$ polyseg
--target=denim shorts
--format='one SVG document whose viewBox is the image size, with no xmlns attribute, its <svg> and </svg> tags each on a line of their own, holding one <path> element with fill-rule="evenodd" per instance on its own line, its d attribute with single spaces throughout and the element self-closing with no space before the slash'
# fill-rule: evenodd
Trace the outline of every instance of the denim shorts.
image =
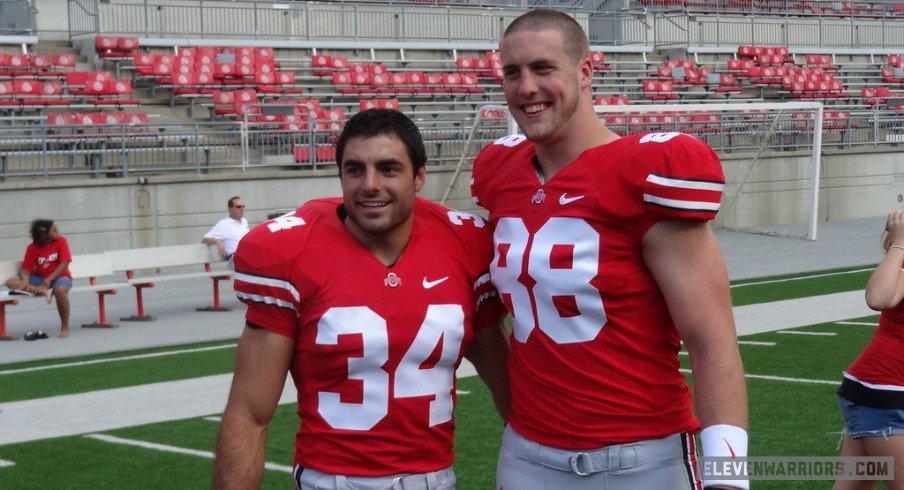
<svg viewBox="0 0 904 490">
<path fill-rule="evenodd" d="M 839 397 L 839 404 L 845 423 L 844 434 L 853 438 L 904 435 L 904 409 L 879 409 L 856 404 L 842 397 Z"/>
<path fill-rule="evenodd" d="M 52 281 L 50 285 L 50 289 L 54 289 L 59 286 L 65 286 L 67 291 L 72 288 L 72 281 L 69 277 L 61 276 Z M 40 286 L 43 284 L 44 278 L 40 276 L 34 274 L 29 276 L 29 281 L 31 285 L 36 286 Z"/>
</svg>

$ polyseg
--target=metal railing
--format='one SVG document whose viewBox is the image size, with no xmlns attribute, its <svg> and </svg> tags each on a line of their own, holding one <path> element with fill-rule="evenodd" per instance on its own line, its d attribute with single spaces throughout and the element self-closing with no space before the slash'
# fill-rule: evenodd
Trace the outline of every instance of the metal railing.
<svg viewBox="0 0 904 490">
<path fill-rule="evenodd" d="M 164 0 L 113 0 L 101 3 L 97 0 L 69 0 L 69 28 L 72 39 L 99 34 L 184 38 L 297 41 L 337 40 L 357 42 L 397 42 L 496 43 L 509 22 L 526 9 L 537 5 L 514 1 L 453 3 L 373 2 L 267 2 L 246 0 L 229 3 L 216 3 L 191 0 L 176 2 Z M 794 3 L 779 1 L 754 2 L 752 7 L 731 7 L 728 2 L 696 2 L 679 9 L 648 2 L 634 2 L 627 8 L 620 2 L 566 2 L 540 1 L 542 5 L 568 10 L 586 27 L 592 45 L 642 45 L 658 47 L 752 44 L 858 48 L 897 48 L 904 44 L 904 10 L 894 10 L 893 3 L 882 9 L 854 10 L 871 15 L 842 14 L 839 10 L 825 8 L 814 13 L 793 10 Z"/>
<path fill-rule="evenodd" d="M 9 35 L 33 35 L 36 31 L 36 9 L 29 1 L 23 0 L 0 0 L 0 28 L 0 36 Z"/>
<path fill-rule="evenodd" d="M 41 177 L 47 179 L 60 176 L 119 177 L 147 173 L 176 172 L 251 171 L 262 168 L 320 168 L 334 164 L 333 160 L 318 158 L 317 149 L 334 144 L 336 132 L 319 130 L 287 131 L 265 123 L 235 122 L 203 122 L 187 125 L 152 124 L 148 125 L 48 126 L 39 118 L 0 118 L 0 181 L 18 177 Z M 725 156 L 750 152 L 762 145 L 770 152 L 805 150 L 809 142 L 811 121 L 785 121 L 773 131 L 766 131 L 749 117 L 724 117 L 714 122 L 688 122 L 652 123 L 630 118 L 611 124 L 612 129 L 619 133 L 678 131 L 694 134 Z M 847 118 L 836 120 L 824 119 L 823 148 L 828 151 L 859 150 L 865 148 L 887 148 L 893 152 L 904 140 L 904 115 L 896 111 L 860 110 L 849 112 Z M 465 150 L 473 118 L 418 120 L 431 165 L 455 165 Z M 484 144 L 509 133 L 507 127 L 499 126 L 482 137 Z M 297 162 L 293 150 L 301 145 L 308 148 L 308 161 Z M 771 134 L 767 142 L 761 141 L 765 134 Z"/>
</svg>

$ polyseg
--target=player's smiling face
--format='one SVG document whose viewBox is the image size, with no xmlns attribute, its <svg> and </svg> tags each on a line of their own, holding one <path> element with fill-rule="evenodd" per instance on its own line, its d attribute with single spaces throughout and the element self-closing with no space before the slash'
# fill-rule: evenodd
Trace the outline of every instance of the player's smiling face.
<svg viewBox="0 0 904 490">
<path fill-rule="evenodd" d="M 582 79 L 587 77 L 582 73 L 583 63 L 575 63 L 565 51 L 563 36 L 557 30 L 521 30 L 509 34 L 502 41 L 500 47 L 505 95 L 510 111 L 524 133 L 532 141 L 543 144 L 552 144 L 566 136 L 570 129 L 569 124 L 575 124 L 573 116 L 578 108 Z"/>
<path fill-rule="evenodd" d="M 402 234 L 406 240 L 411 228 L 416 193 L 422 188 L 425 180 L 425 171 L 422 167 L 416 174 L 404 143 L 394 135 L 385 134 L 372 137 L 355 137 L 346 142 L 340 173 L 344 204 L 348 216 L 347 225 L 354 235 L 365 244 L 398 238 Z"/>
</svg>

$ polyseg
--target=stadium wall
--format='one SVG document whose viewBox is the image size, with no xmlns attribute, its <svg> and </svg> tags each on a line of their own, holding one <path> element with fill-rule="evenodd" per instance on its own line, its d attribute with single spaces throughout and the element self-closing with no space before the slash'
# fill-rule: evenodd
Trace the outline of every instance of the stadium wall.
<svg viewBox="0 0 904 490">
<path fill-rule="evenodd" d="M 38 217 L 53 219 L 69 241 L 74 253 L 93 253 L 108 250 L 182 244 L 198 242 L 216 221 L 227 215 L 227 199 L 234 195 L 242 196 L 246 204 L 246 217 L 251 225 L 259 223 L 274 211 L 293 209 L 308 199 L 341 194 L 336 171 L 335 167 L 325 170 L 301 171 L 256 171 L 248 174 L 166 175 L 124 178 L 10 182 L 0 184 L 0 260 L 20 259 L 29 240 L 28 229 L 31 221 Z M 423 195 L 439 201 L 448 187 L 455 168 L 437 169 L 430 169 Z M 473 206 L 469 195 L 459 196 L 461 192 L 467 192 L 468 175 L 459 175 L 459 182 L 464 185 L 446 203 L 454 207 Z"/>
<path fill-rule="evenodd" d="M 35 16 L 37 30 L 36 34 L 40 40 L 69 40 L 69 28 L 68 5 L 66 0 L 34 0 L 34 5 L 39 13 Z"/>
<path fill-rule="evenodd" d="M 247 174 L 168 175 L 122 178 L 11 182 L 0 184 L 0 259 L 19 259 L 28 241 L 28 227 L 31 220 L 40 217 L 55 219 L 77 253 L 92 253 L 106 250 L 190 243 L 198 241 L 214 222 L 226 215 L 226 202 L 232 195 L 242 195 L 248 207 L 246 215 L 250 223 L 257 224 L 275 210 L 292 209 L 308 199 L 338 194 L 340 189 L 335 169 L 312 171 L 257 171 Z M 881 216 L 904 203 L 904 157 L 901 153 L 860 152 L 823 155 L 819 213 L 820 221 Z M 748 182 L 745 198 L 755 201 L 734 218 L 738 220 L 777 219 L 772 214 L 782 214 L 780 193 L 800 192 L 801 178 L 788 178 L 788 171 L 763 172 Z M 422 196 L 439 201 L 450 185 L 455 169 L 431 167 Z M 456 209 L 476 211 L 468 195 L 469 173 L 460 174 L 447 205 Z M 801 156 L 794 155 L 761 162 L 764 167 L 783 168 L 800 167 Z M 724 159 L 727 174 L 743 172 L 750 157 L 728 155 Z"/>
</svg>

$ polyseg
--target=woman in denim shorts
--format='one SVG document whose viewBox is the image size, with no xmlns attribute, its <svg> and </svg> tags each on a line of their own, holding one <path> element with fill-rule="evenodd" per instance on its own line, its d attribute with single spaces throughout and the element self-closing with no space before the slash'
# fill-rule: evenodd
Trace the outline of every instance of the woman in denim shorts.
<svg viewBox="0 0 904 490">
<path fill-rule="evenodd" d="M 892 456 L 897 463 L 893 480 L 885 482 L 890 490 L 904 490 L 904 300 L 904 211 L 898 210 L 889 213 L 883 243 L 885 256 L 871 276 L 866 287 L 866 302 L 871 309 L 881 312 L 878 328 L 870 342 L 859 356 L 846 370 L 838 392 L 840 406 L 845 423 L 844 438 L 841 456 Z M 873 489 L 876 481 L 844 480 L 835 483 L 834 490 Z"/>
<path fill-rule="evenodd" d="M 55 298 L 61 322 L 60 338 L 64 338 L 70 335 L 69 319 L 70 307 L 68 293 L 72 286 L 72 276 L 68 267 L 73 258 L 66 238 L 60 234 L 53 220 L 37 219 L 32 222 L 30 232 L 33 242 L 27 246 L 19 276 L 8 280 L 5 285 L 12 291 L 44 296 L 49 304 Z"/>
</svg>

